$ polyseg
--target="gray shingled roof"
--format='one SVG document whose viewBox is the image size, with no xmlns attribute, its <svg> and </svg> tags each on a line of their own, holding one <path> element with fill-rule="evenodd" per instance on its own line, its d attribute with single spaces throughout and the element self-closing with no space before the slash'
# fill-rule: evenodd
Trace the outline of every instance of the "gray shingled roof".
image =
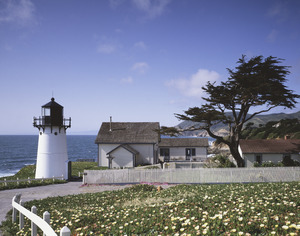
<svg viewBox="0 0 300 236">
<path fill-rule="evenodd" d="M 144 143 L 142 144 L 149 143 L 158 143 L 159 139 L 159 134 L 154 130 L 158 130 L 160 127 L 159 122 L 112 122 L 111 125 L 112 129 L 110 132 L 110 122 L 103 122 L 98 133 L 97 137 L 95 141 L 96 144 L 107 144 L 112 143 L 123 144 Z"/>
<path fill-rule="evenodd" d="M 159 142 L 159 147 L 208 147 L 208 139 L 206 138 L 162 138 L 160 144 Z"/>
<path fill-rule="evenodd" d="M 300 140 L 298 139 L 293 140 L 293 139 L 284 140 L 282 139 L 276 139 L 270 140 L 272 139 L 268 139 L 266 140 L 240 140 L 240 146 L 243 153 L 271 153 L 269 154 L 276 153 L 284 154 L 299 153 L 300 151 Z"/>
</svg>

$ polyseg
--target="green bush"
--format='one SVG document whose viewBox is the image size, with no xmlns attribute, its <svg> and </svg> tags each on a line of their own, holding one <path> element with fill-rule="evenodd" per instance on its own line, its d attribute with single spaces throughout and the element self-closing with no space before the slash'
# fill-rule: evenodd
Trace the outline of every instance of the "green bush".
<svg viewBox="0 0 300 236">
<path fill-rule="evenodd" d="M 216 164 L 217 164 L 216 168 L 225 168 L 236 167 L 234 163 L 229 160 L 226 156 L 220 154 L 218 155 L 217 155 L 212 158 L 212 162 Z"/>
<path fill-rule="evenodd" d="M 5 183 L 0 183 L 0 190 L 14 189 L 19 188 L 25 188 L 29 187 L 42 186 L 52 184 L 66 183 L 66 181 L 64 180 L 59 180 L 55 179 L 55 180 L 50 179 L 48 180 L 43 180 L 45 181 L 39 180 L 33 180 L 29 182 L 27 181 L 19 182 L 19 184 L 16 182 L 8 182 L 5 186 Z M 21 170 L 16 173 L 15 175 L 6 177 L 1 177 L 0 180 L 18 180 L 16 179 L 22 180 L 29 179 L 27 178 L 33 179 L 35 178 L 35 174 L 36 166 L 34 165 L 27 165 L 29 166 L 24 166 Z"/>
<path fill-rule="evenodd" d="M 105 170 L 109 168 L 105 167 L 99 167 L 97 162 L 72 162 L 71 165 L 72 171 L 71 175 L 73 176 L 71 177 L 78 177 L 78 174 L 79 172 L 82 173 L 85 171 L 83 170 Z"/>
</svg>

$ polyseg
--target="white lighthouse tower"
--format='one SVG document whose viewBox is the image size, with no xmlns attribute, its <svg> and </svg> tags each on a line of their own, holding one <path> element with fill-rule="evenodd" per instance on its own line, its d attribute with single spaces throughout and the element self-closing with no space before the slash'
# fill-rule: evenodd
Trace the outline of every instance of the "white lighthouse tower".
<svg viewBox="0 0 300 236">
<path fill-rule="evenodd" d="M 39 136 L 37 156 L 36 169 L 36 178 L 46 178 L 59 177 L 64 176 L 64 180 L 68 178 L 68 158 L 67 149 L 66 132 L 67 128 L 71 127 L 71 118 L 67 119 L 64 119 L 63 114 L 63 106 L 56 103 L 54 98 L 51 98 L 51 101 L 43 106 L 42 107 L 42 112 L 41 117 L 38 118 L 34 117 L 33 122 L 33 126 L 39 129 Z"/>
</svg>

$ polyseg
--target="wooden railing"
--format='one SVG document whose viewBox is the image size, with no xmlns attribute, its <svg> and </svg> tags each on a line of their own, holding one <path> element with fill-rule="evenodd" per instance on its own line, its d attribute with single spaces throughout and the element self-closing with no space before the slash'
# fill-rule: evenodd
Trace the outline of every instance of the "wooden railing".
<svg viewBox="0 0 300 236">
<path fill-rule="evenodd" d="M 19 229 L 21 230 L 24 226 L 24 216 L 26 216 L 31 222 L 31 236 L 37 236 L 37 227 L 38 227 L 43 231 L 43 235 L 52 236 L 57 236 L 57 235 L 50 225 L 49 226 L 50 220 L 50 215 L 48 211 L 44 212 L 43 217 L 43 219 L 39 217 L 36 213 L 37 213 L 37 208 L 33 205 L 30 211 L 24 207 L 23 208 L 23 203 L 21 199 L 21 194 L 20 194 L 13 197 L 12 202 L 13 213 L 12 214 L 12 221 L 16 223 L 17 217 L 17 211 L 19 211 Z M 71 236 L 71 231 L 67 228 L 69 227 L 64 226 L 60 231 L 60 236 Z"/>
</svg>

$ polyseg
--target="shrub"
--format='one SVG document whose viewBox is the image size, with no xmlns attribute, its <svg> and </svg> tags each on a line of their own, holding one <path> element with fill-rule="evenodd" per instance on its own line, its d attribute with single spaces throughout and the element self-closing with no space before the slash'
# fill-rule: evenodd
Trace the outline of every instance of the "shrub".
<svg viewBox="0 0 300 236">
<path fill-rule="evenodd" d="M 225 168 L 236 167 L 234 163 L 229 160 L 225 155 L 217 155 L 215 156 L 211 159 L 213 163 L 217 164 L 216 168 Z"/>
</svg>

